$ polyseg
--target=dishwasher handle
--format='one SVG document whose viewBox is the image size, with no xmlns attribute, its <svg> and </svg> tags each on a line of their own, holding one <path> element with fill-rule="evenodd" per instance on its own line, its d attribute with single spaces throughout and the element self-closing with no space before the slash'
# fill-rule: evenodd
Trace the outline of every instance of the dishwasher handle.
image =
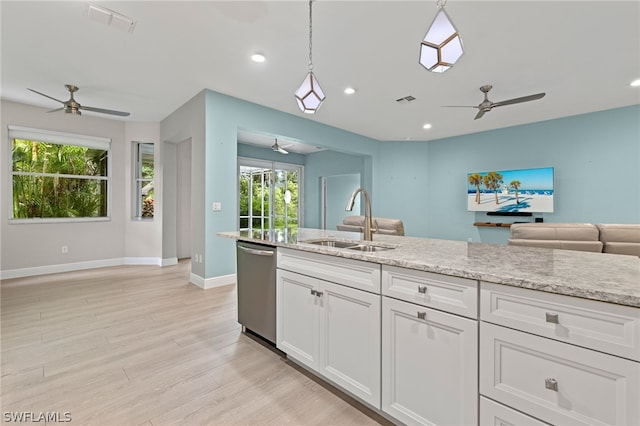
<svg viewBox="0 0 640 426">
<path fill-rule="evenodd" d="M 246 247 L 242 246 L 238 246 L 240 249 L 250 254 L 262 256 L 273 256 L 274 252 L 275 251 L 265 250 L 259 250 Z"/>
</svg>

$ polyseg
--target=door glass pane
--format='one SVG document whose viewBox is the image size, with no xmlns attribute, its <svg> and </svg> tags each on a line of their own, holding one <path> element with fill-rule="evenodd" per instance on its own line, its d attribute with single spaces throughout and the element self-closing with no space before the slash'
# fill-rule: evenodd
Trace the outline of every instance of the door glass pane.
<svg viewBox="0 0 640 426">
<path fill-rule="evenodd" d="M 299 225 L 300 212 L 299 195 L 299 183 L 302 166 L 267 163 L 262 167 L 248 164 L 255 162 L 247 159 L 247 164 L 243 164 L 241 159 L 239 169 L 239 230 L 257 230 L 284 229 L 295 230 Z"/>
</svg>

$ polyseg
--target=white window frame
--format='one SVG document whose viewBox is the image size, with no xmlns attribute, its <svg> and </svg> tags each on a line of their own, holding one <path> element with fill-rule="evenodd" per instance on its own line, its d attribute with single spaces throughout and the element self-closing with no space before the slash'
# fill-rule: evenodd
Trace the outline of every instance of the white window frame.
<svg viewBox="0 0 640 426">
<path fill-rule="evenodd" d="M 133 158 L 134 162 L 133 171 L 133 186 L 132 190 L 133 200 L 133 220 L 153 221 L 155 218 L 155 206 L 154 209 L 154 215 L 151 217 L 142 217 L 142 211 L 141 196 L 139 184 L 141 182 L 152 182 L 155 191 L 156 157 L 155 159 L 156 149 L 155 143 L 151 142 L 145 142 L 133 141 Z M 153 155 L 154 179 L 144 179 L 141 177 L 142 169 L 142 165 L 140 153 L 140 147 L 143 145 L 151 145 L 153 149 Z"/>
<path fill-rule="evenodd" d="M 8 130 L 8 148 L 9 152 L 8 159 L 9 165 L 8 169 L 10 177 L 9 182 L 8 216 L 10 224 L 60 223 L 71 222 L 102 222 L 111 220 L 112 196 L 112 160 L 111 139 L 102 137 L 84 135 L 9 125 Z M 17 219 L 13 217 L 13 175 L 25 175 L 51 177 L 60 177 L 81 179 L 86 178 L 81 175 L 73 175 L 42 173 L 22 172 L 14 172 L 12 154 L 13 139 L 21 139 L 63 145 L 71 145 L 103 150 L 107 151 L 107 177 L 90 177 L 96 180 L 103 180 L 107 182 L 107 211 L 106 216 L 97 217 L 63 218 L 21 218 Z"/>
<path fill-rule="evenodd" d="M 304 166 L 296 164 L 270 161 L 245 157 L 238 157 L 236 185 L 236 194 L 239 195 L 240 191 L 240 170 L 241 166 L 254 167 L 258 168 L 271 169 L 275 174 L 275 170 L 297 171 L 299 173 L 298 180 L 298 228 L 304 228 Z M 273 212 L 273 203 L 271 203 L 268 215 L 270 222 L 270 229 L 275 219 Z M 238 213 L 237 218 L 237 230 L 244 229 L 240 227 L 240 216 Z M 237 202 L 237 212 L 240 213 L 240 199 L 238 195 Z M 272 201 L 274 197 L 273 194 L 274 187 L 270 185 L 271 194 L 269 196 Z M 249 215 L 249 225 L 251 222 L 251 215 Z M 251 205 L 249 207 L 251 212 Z"/>
</svg>

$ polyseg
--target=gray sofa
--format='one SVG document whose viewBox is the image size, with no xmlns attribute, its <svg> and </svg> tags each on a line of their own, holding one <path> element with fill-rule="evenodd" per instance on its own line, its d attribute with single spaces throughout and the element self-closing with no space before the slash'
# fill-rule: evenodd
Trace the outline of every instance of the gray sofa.
<svg viewBox="0 0 640 426">
<path fill-rule="evenodd" d="M 378 229 L 377 233 L 379 234 L 404 236 L 404 228 L 402 220 L 396 219 L 373 217 L 372 219 L 374 222 L 373 227 L 374 231 L 377 223 Z M 337 230 L 344 231 L 358 232 L 362 233 L 364 228 L 364 216 L 347 216 L 343 219 L 343 223 L 336 226 Z"/>
<path fill-rule="evenodd" d="M 640 224 L 601 224 L 579 223 L 522 223 L 511 225 L 511 232 L 508 245 L 554 248 L 560 249 L 610 253 L 640 256 Z"/>
</svg>

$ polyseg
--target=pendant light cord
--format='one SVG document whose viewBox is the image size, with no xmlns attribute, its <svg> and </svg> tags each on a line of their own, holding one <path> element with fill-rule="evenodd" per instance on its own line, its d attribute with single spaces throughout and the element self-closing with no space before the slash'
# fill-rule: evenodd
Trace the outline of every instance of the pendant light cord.
<svg viewBox="0 0 640 426">
<path fill-rule="evenodd" d="M 436 4 L 439 8 L 443 8 L 445 5 L 447 1 L 448 0 L 437 0 L 436 3 Z"/>
<path fill-rule="evenodd" d="M 312 56 L 312 0 L 309 0 L 309 71 L 313 71 Z"/>
</svg>

